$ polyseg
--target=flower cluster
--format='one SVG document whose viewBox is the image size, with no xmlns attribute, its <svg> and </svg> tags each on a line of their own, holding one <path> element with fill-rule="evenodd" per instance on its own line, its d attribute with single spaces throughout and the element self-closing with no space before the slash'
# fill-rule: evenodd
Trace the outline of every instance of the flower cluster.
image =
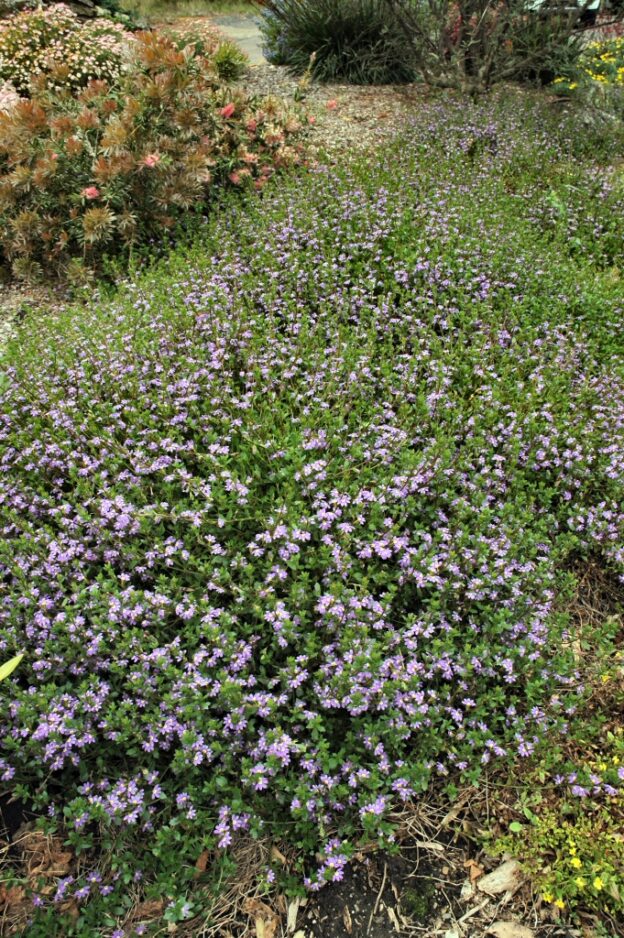
<svg viewBox="0 0 624 938">
<path fill-rule="evenodd" d="M 581 60 L 581 66 L 591 80 L 614 84 L 624 84 L 624 37 L 620 36 L 600 42 L 596 41 L 589 44 L 586 51 Z"/>
<path fill-rule="evenodd" d="M 0 247 L 18 274 L 29 274 L 43 266 L 65 272 L 74 258 L 95 266 L 103 253 L 123 250 L 161 235 L 182 217 L 205 206 L 214 187 L 222 182 L 263 187 L 276 167 L 294 164 L 299 153 L 290 143 L 302 125 L 277 99 L 253 100 L 240 91 L 230 91 L 220 80 L 215 64 L 192 44 L 180 48 L 173 39 L 145 32 L 134 41 L 131 67 L 114 87 L 95 81 L 74 98 L 44 94 L 21 102 L 0 116 Z"/>
<path fill-rule="evenodd" d="M 610 88 L 624 88 L 624 37 L 620 36 L 590 42 L 583 51 L 573 74 L 566 76 L 560 76 L 554 79 L 553 85 L 557 91 L 572 91 L 589 86 L 603 86 L 603 90 Z"/>
<path fill-rule="evenodd" d="M 82 22 L 65 4 L 60 3 L 19 13 L 6 20 L 0 20 L 0 80 L 9 81 L 21 94 L 30 94 L 35 86 L 42 84 L 49 88 L 77 90 L 84 87 L 92 80 L 115 81 L 125 67 L 128 43 L 132 37 L 121 25 L 103 17 Z"/>
<path fill-rule="evenodd" d="M 422 793 L 432 779 L 475 781 L 491 762 L 523 760 L 570 723 L 581 692 L 560 597 L 573 558 L 599 557 L 615 577 L 624 575 L 624 383 L 621 293 L 601 273 L 599 232 L 587 257 L 569 249 L 566 234 L 541 230 L 531 215 L 536 196 L 552 185 L 580 200 L 585 169 L 570 155 L 578 134 L 549 126 L 528 107 L 455 103 L 425 104 L 404 145 L 380 155 L 379 165 L 334 171 L 323 167 L 225 203 L 195 251 L 180 253 L 126 285 L 114 299 L 25 324 L 3 363 L 0 409 L 0 655 L 27 652 L 0 699 L 4 778 L 54 825 L 62 823 L 81 856 L 80 878 L 68 885 L 85 921 L 110 888 L 113 916 L 122 907 L 119 891 L 140 868 L 157 892 L 183 905 L 203 850 L 227 851 L 240 836 L 288 837 L 302 858 L 321 857 L 306 881 L 311 889 L 339 876 L 361 840 L 391 840 L 391 810 Z M 89 871 L 108 855 L 124 866 L 86 893 Z M 166 157 L 151 145 L 139 151 L 145 185 Z M 109 183 L 105 172 L 77 185 L 90 207 Z M 221 100 L 210 118 L 223 127 L 236 116 Z M 42 893 L 36 920 L 42 922 L 56 896 Z M 570 173 L 557 183 L 557 168 L 565 154 Z M 593 189 L 593 210 L 610 212 Z"/>
</svg>

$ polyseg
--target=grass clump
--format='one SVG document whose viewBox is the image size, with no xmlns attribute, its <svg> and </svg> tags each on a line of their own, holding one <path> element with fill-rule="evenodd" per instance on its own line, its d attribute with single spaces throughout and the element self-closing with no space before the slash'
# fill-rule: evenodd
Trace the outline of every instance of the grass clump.
<svg viewBox="0 0 624 938">
<path fill-rule="evenodd" d="M 427 103 L 401 146 L 386 150 L 378 162 L 335 171 L 322 167 L 227 203 L 197 244 L 130 281 L 114 298 L 24 325 L 3 362 L 0 411 L 0 655 L 27 654 L 0 697 L 4 782 L 38 811 L 42 828 L 65 839 L 76 860 L 60 881 L 21 881 L 34 903 L 28 934 L 69 936 L 131 922 L 129 887 L 146 902 L 166 897 L 161 920 L 209 926 L 211 896 L 241 838 L 268 838 L 291 847 L 292 869 L 312 891 L 341 876 L 350 855 L 368 841 L 393 844 L 392 810 L 438 782 L 452 795 L 459 783 L 476 783 L 487 765 L 521 763 L 568 730 L 583 701 L 569 620 L 557 597 L 572 584 L 571 561 L 591 556 L 622 577 L 624 376 L 621 294 L 610 273 L 623 256 L 600 226 L 622 207 L 622 192 L 579 153 L 577 127 L 553 124 L 540 108 L 513 98 L 475 106 L 453 101 Z M 546 211 L 554 192 L 567 210 L 555 225 Z M 268 861 L 267 883 L 281 875 Z"/>
<path fill-rule="evenodd" d="M 330 0 L 270 0 L 264 4 L 262 28 L 266 44 L 265 54 L 272 63 L 289 66 L 296 73 L 304 73 L 311 62 L 314 77 L 322 81 L 345 81 L 355 84 L 378 84 L 401 83 L 413 81 L 415 73 L 410 64 L 411 58 L 409 42 L 399 19 L 383 0 L 346 0 L 338 4 Z"/>
</svg>

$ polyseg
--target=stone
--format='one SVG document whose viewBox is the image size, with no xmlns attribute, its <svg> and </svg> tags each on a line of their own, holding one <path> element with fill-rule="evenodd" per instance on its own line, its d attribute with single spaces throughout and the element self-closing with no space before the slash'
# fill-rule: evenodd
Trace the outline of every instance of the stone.
<svg viewBox="0 0 624 938">
<path fill-rule="evenodd" d="M 487 933 L 495 938 L 535 938 L 535 932 L 527 927 L 515 922 L 507 921 L 499 921 L 490 926 Z"/>
<path fill-rule="evenodd" d="M 519 863 L 515 860 L 508 860 L 492 872 L 481 878 L 477 883 L 477 887 L 480 891 L 492 896 L 498 895 L 505 892 L 514 892 L 521 884 L 524 877 Z"/>
</svg>

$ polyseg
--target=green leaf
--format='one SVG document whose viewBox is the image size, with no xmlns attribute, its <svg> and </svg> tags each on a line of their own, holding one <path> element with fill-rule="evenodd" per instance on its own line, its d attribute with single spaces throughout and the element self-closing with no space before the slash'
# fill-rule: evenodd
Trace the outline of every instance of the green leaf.
<svg viewBox="0 0 624 938">
<path fill-rule="evenodd" d="M 519 833 L 523 831 L 523 826 L 519 821 L 514 821 L 509 824 L 509 830 L 514 833 Z"/>
<path fill-rule="evenodd" d="M 0 667 L 0 681 L 6 679 L 15 669 L 19 664 L 24 656 L 23 653 L 20 653 L 1 666 Z"/>
</svg>

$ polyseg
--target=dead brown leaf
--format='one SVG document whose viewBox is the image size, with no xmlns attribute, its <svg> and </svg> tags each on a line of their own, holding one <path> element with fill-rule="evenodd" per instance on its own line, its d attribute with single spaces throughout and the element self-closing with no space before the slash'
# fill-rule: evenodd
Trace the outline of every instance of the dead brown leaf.
<svg viewBox="0 0 624 938">
<path fill-rule="evenodd" d="M 298 896 L 292 900 L 288 906 L 287 915 L 287 931 L 289 935 L 295 932 L 298 913 L 301 903 L 300 898 Z"/>
<path fill-rule="evenodd" d="M 195 866 L 196 872 L 197 870 L 196 876 L 206 871 L 208 861 L 210 854 L 208 850 L 204 850 L 199 856 L 196 862 Z"/>
<path fill-rule="evenodd" d="M 285 856 L 276 846 L 272 846 L 271 851 L 271 859 L 277 861 L 286 867 L 287 864 L 287 859 Z"/>
<path fill-rule="evenodd" d="M 139 904 L 134 908 L 133 915 L 133 919 L 151 919 L 161 914 L 165 907 L 165 901 L 161 899 L 155 899 L 153 900 L 147 900 Z"/>
<path fill-rule="evenodd" d="M 494 936 L 494 938 L 535 938 L 534 931 L 516 922 L 505 922 L 501 921 L 495 923 L 489 927 L 487 934 Z"/>
<path fill-rule="evenodd" d="M 74 919 L 78 918 L 79 914 L 79 910 L 78 903 L 73 899 L 61 904 L 60 909 L 63 913 L 70 915 Z"/>
<path fill-rule="evenodd" d="M 350 936 L 353 928 L 352 920 L 349 908 L 345 905 L 343 908 L 343 921 L 345 929 Z"/>
<path fill-rule="evenodd" d="M 495 896 L 505 892 L 514 893 L 522 883 L 524 876 L 519 862 L 515 860 L 508 860 L 499 866 L 497 869 L 480 879 L 477 885 L 479 890 L 489 895 Z"/>
<path fill-rule="evenodd" d="M 468 871 L 470 883 L 475 883 L 484 873 L 484 869 L 475 861 L 471 859 L 465 861 L 464 866 Z"/>
<path fill-rule="evenodd" d="M 6 887 L 0 884 L 0 907 L 6 907 L 10 909 L 17 905 L 21 904 L 25 900 L 26 896 L 25 891 L 20 887 Z"/>
<path fill-rule="evenodd" d="M 279 919 L 266 920 L 260 917 L 255 919 L 255 925 L 257 938 L 274 938 L 279 924 Z"/>
<path fill-rule="evenodd" d="M 243 908 L 246 914 L 253 918 L 256 932 L 256 938 L 274 938 L 280 923 L 278 917 L 270 907 L 260 900 L 250 898 L 245 901 Z"/>
<path fill-rule="evenodd" d="M 15 846 L 29 877 L 41 876 L 52 877 L 60 877 L 65 876 L 70 872 L 74 858 L 74 854 L 66 849 L 61 839 L 47 836 L 43 832 L 36 830 L 27 830 L 16 841 Z"/>
</svg>

